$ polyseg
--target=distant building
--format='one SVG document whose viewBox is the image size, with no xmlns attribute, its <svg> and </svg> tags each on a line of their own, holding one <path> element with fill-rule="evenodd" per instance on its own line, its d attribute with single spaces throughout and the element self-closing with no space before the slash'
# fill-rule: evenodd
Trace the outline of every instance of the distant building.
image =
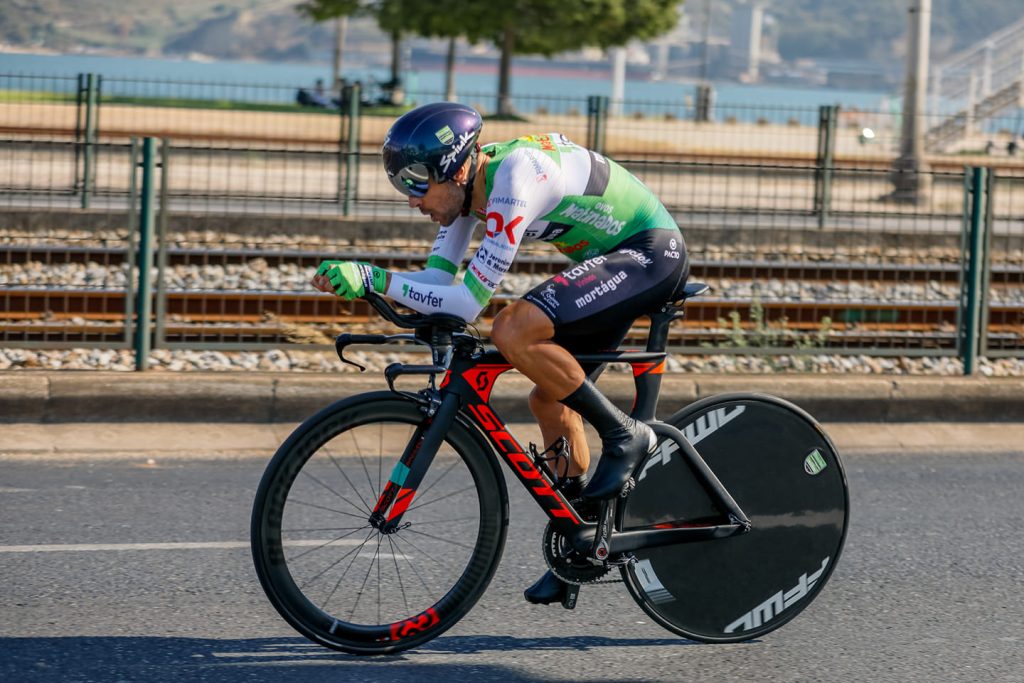
<svg viewBox="0 0 1024 683">
<path fill-rule="evenodd" d="M 760 66 L 762 58 L 762 33 L 764 21 L 764 7 L 767 0 L 740 0 L 733 9 L 730 27 L 730 44 L 728 56 L 729 73 L 743 82 L 757 82 L 760 78 Z"/>
</svg>

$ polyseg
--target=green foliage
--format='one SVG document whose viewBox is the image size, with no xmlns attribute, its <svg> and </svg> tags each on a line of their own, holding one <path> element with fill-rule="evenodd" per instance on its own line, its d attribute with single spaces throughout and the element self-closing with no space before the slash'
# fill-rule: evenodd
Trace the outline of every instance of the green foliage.
<svg viewBox="0 0 1024 683">
<path fill-rule="evenodd" d="M 589 46 L 605 48 L 622 45 L 633 39 L 651 38 L 671 30 L 677 24 L 679 0 L 585 0 L 578 2 L 567 2 L 556 0 L 506 0 L 493 3 L 473 3 L 474 11 L 465 17 L 465 35 L 472 41 L 487 40 L 503 46 L 508 34 L 513 35 L 512 48 L 514 53 L 551 55 L 564 51 Z"/>
<path fill-rule="evenodd" d="M 319 22 L 346 16 L 351 16 L 368 11 L 359 0 L 308 0 L 295 7 L 298 12 L 314 21 Z"/>
<path fill-rule="evenodd" d="M 775 320 L 769 320 L 763 305 L 756 296 L 752 301 L 749 312 L 750 328 L 745 328 L 742 324 L 742 315 L 737 311 L 731 311 L 726 318 L 718 318 L 719 327 L 725 330 L 725 340 L 718 346 L 728 348 L 776 348 L 789 347 L 798 350 L 806 350 L 824 347 L 832 330 L 832 320 L 828 317 L 822 318 L 816 331 L 808 334 L 802 334 L 788 327 L 788 320 L 785 316 Z"/>
</svg>

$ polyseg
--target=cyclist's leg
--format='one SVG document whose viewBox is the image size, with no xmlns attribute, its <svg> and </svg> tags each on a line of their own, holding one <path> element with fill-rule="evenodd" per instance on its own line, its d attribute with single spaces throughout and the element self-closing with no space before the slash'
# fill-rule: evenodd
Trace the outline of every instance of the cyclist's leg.
<svg viewBox="0 0 1024 683">
<path fill-rule="evenodd" d="M 685 248 L 677 230 L 649 230 L 626 241 L 613 252 L 586 260 L 536 287 L 524 297 L 524 304 L 531 303 L 551 320 L 551 342 L 573 353 L 616 348 L 636 318 L 659 307 L 672 296 L 685 280 L 688 269 Z M 570 393 L 559 396 L 558 401 L 579 413 L 596 428 L 602 439 L 602 459 L 586 491 L 588 498 L 603 499 L 616 495 L 634 467 L 646 452 L 645 446 L 654 441 L 645 426 L 635 424 L 608 400 L 588 381 L 580 381 Z M 519 345 L 519 362 L 529 364 L 536 360 L 526 345 Z M 537 362 L 538 367 L 523 369 L 524 374 L 550 376 L 551 370 Z M 567 382 L 559 390 L 569 389 Z"/>
<path fill-rule="evenodd" d="M 585 372 L 569 351 L 552 340 L 555 334 L 554 322 L 535 305 L 520 299 L 504 309 L 496 318 L 492 331 L 492 340 L 508 361 L 517 369 L 534 382 L 536 386 L 530 397 L 530 409 L 538 420 L 546 447 L 563 435 L 569 442 L 572 456 L 568 476 L 578 476 L 586 472 L 589 462 L 589 453 L 579 415 L 558 400 L 574 392 L 586 379 Z"/>
</svg>

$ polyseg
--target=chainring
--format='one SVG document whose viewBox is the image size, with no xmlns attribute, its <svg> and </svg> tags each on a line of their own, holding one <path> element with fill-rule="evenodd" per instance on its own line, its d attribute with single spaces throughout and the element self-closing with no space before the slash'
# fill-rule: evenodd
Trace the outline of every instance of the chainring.
<svg viewBox="0 0 1024 683">
<path fill-rule="evenodd" d="M 543 539 L 543 552 L 545 560 L 550 570 L 562 581 L 571 584 L 580 585 L 596 582 L 608 573 L 612 568 L 609 563 L 595 564 L 588 558 L 571 548 L 566 539 L 556 532 L 549 523 L 546 527 Z"/>
</svg>

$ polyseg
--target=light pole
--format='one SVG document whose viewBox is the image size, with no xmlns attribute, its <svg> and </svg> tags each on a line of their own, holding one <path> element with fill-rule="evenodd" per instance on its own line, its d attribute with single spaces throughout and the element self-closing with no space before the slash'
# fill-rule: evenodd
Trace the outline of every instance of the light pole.
<svg viewBox="0 0 1024 683">
<path fill-rule="evenodd" d="M 931 8 L 931 0 L 910 0 L 908 30 L 907 65 L 904 91 L 900 151 L 899 157 L 895 160 L 891 174 L 894 190 L 887 198 L 895 201 L 916 204 L 926 200 L 931 184 L 930 170 L 924 157 L 924 121 L 926 89 L 928 78 Z"/>
</svg>

